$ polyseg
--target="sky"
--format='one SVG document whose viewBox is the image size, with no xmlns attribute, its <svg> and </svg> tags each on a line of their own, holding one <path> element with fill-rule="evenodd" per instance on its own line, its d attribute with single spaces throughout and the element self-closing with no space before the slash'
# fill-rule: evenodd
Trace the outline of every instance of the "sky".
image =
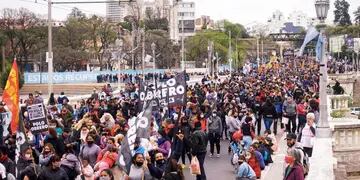
<svg viewBox="0 0 360 180">
<path fill-rule="evenodd" d="M 239 23 L 247 26 L 257 22 L 265 23 L 271 16 L 274 11 L 279 10 L 284 13 L 285 17 L 286 17 L 292 12 L 296 10 L 305 12 L 310 17 L 316 17 L 314 5 L 314 0 L 191 0 L 195 2 L 196 10 L 196 16 L 198 17 L 202 15 L 209 15 L 213 20 L 227 19 L 233 22 Z M 80 5 L 54 5 L 53 12 L 53 18 L 57 20 L 65 20 L 72 7 L 77 7 L 85 13 L 88 14 L 95 14 L 105 16 L 106 6 L 105 4 L 92 4 Z M 37 4 L 34 0 L 0 0 L 0 9 L 7 8 L 17 8 L 24 7 L 38 14 L 47 15 L 47 2 L 44 0 L 37 0 Z M 350 8 L 349 12 L 353 19 L 353 13 L 360 5 L 360 0 L 347 0 L 350 4 Z M 330 0 L 331 4 L 331 8 L 328 15 L 329 19 L 333 21 L 334 0 Z M 55 1 L 70 1 L 68 0 L 52 0 Z"/>
</svg>

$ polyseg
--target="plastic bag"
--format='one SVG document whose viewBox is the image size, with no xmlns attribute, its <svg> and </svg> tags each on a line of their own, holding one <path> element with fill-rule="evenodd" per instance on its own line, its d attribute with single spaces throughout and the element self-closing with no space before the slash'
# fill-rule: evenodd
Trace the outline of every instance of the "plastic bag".
<svg viewBox="0 0 360 180">
<path fill-rule="evenodd" d="M 289 120 L 290 119 L 286 117 L 282 117 L 282 123 L 284 124 L 288 124 Z"/>
<path fill-rule="evenodd" d="M 193 156 L 191 161 L 190 168 L 190 173 L 193 175 L 201 175 L 200 167 L 199 162 L 196 156 Z"/>
</svg>

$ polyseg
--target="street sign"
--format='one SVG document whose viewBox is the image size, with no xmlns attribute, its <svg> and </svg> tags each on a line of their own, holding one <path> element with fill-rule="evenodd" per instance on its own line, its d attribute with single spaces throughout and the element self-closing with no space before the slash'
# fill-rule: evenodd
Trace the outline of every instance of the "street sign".
<svg viewBox="0 0 360 180">
<path fill-rule="evenodd" d="M 48 61 L 51 60 L 53 58 L 53 54 L 52 52 L 50 56 L 49 57 L 49 52 L 46 52 L 46 62 L 50 62 Z"/>
<path fill-rule="evenodd" d="M 36 104 L 27 107 L 28 117 L 29 117 L 30 129 L 31 131 L 34 135 L 48 130 L 48 126 L 46 118 L 45 110 L 43 104 Z"/>
</svg>

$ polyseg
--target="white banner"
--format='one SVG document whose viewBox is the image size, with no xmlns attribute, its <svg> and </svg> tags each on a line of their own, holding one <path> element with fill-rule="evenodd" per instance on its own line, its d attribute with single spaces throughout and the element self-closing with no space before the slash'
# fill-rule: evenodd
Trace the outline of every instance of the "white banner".
<svg viewBox="0 0 360 180">
<path fill-rule="evenodd" d="M 341 36 L 334 36 L 329 38 L 330 52 L 334 53 L 341 52 L 341 49 L 344 44 L 345 46 L 345 42 L 344 35 L 339 35 Z"/>
</svg>

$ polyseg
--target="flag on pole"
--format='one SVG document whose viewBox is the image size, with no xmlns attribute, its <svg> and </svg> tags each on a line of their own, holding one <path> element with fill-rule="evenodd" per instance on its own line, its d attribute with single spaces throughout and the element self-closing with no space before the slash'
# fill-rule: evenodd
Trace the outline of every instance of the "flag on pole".
<svg viewBox="0 0 360 180">
<path fill-rule="evenodd" d="M 324 42 L 324 39 L 322 34 L 320 34 L 317 42 L 315 52 L 316 50 L 316 60 L 319 62 L 321 62 L 322 58 L 322 50 Z"/>
<path fill-rule="evenodd" d="M 18 161 L 21 154 L 25 149 L 29 147 L 29 143 L 28 143 L 26 134 L 24 126 L 24 122 L 22 118 L 22 114 L 21 116 L 19 112 L 18 115 L 19 119 L 16 134 L 16 154 L 15 158 L 16 166 L 16 176 L 19 177 L 21 172 L 24 169 L 19 169 L 18 166 Z"/>
<path fill-rule="evenodd" d="M 298 56 L 302 56 L 304 51 L 307 44 L 319 35 L 319 32 L 317 31 L 315 27 L 311 26 L 311 28 L 310 26 L 307 32 L 303 43 L 300 49 Z"/>
<path fill-rule="evenodd" d="M 5 102 L 11 113 L 11 122 L 10 126 L 12 135 L 13 134 L 15 134 L 18 128 L 19 122 L 19 76 L 18 69 L 16 61 L 16 59 L 14 59 L 13 64 L 6 83 L 2 98 L 4 102 Z"/>
</svg>

